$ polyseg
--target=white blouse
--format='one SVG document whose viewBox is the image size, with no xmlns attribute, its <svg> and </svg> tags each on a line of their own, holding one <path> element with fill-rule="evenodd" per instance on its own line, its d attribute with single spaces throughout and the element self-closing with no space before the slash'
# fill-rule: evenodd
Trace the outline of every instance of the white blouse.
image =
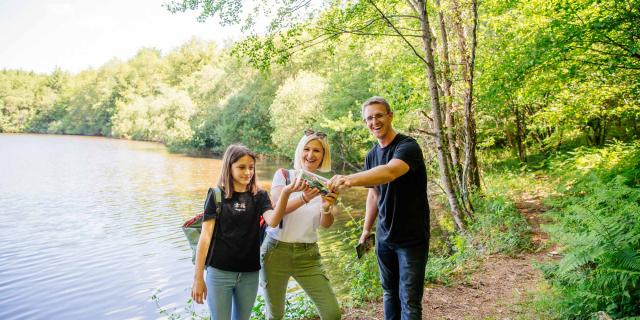
<svg viewBox="0 0 640 320">
<path fill-rule="evenodd" d="M 294 243 L 314 243 L 318 241 L 317 229 L 320 224 L 320 219 L 322 204 L 322 197 L 318 195 L 306 204 L 287 214 L 283 218 L 281 229 L 279 225 L 274 228 L 268 226 L 266 231 L 269 236 L 279 241 Z M 284 187 L 286 183 L 284 176 L 277 169 L 272 181 L 272 189 L 276 187 Z M 294 192 L 289 196 L 289 202 L 301 196 L 303 192 Z M 291 179 L 295 176 L 295 170 L 289 170 L 289 175 Z"/>
</svg>

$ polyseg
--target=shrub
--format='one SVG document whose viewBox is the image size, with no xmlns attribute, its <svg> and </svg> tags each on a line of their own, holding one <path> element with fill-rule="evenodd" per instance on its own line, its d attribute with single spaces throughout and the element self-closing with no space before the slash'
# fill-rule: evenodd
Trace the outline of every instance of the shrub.
<svg viewBox="0 0 640 320">
<path fill-rule="evenodd" d="M 470 228 L 474 236 L 474 241 L 489 253 L 503 253 L 508 255 L 512 255 L 531 248 L 531 229 L 525 218 L 517 209 L 512 201 L 503 196 L 485 196 L 487 197 L 474 199 L 475 214 L 476 220 Z"/>
</svg>

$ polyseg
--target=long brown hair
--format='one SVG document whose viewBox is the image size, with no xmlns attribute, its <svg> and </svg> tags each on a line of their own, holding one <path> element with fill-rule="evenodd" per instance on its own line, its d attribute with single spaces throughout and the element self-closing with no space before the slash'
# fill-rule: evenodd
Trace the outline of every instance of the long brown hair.
<svg viewBox="0 0 640 320">
<path fill-rule="evenodd" d="M 228 199 L 232 197 L 234 190 L 233 186 L 232 165 L 241 158 L 248 155 L 253 159 L 255 166 L 256 159 L 256 155 L 245 146 L 238 144 L 233 144 L 228 146 L 224 154 L 222 162 L 222 168 L 217 185 L 224 191 L 224 197 Z M 258 190 L 256 170 L 254 166 L 254 173 L 251 180 L 248 185 L 247 190 L 251 192 L 251 194 L 255 196 Z"/>
</svg>

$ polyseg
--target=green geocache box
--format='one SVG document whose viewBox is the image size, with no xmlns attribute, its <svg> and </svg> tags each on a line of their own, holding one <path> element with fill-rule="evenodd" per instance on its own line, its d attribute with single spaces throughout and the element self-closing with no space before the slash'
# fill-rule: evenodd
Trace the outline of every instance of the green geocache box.
<svg viewBox="0 0 640 320">
<path fill-rule="evenodd" d="M 310 187 L 318 188 L 321 194 L 325 195 L 330 192 L 326 185 L 328 179 L 310 172 L 301 169 L 296 171 L 296 179 L 304 179 Z"/>
</svg>

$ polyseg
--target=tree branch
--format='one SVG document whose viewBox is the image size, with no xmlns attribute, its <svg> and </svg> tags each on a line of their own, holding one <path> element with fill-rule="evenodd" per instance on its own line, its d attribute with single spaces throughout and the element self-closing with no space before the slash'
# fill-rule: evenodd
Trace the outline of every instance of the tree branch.
<svg viewBox="0 0 640 320">
<path fill-rule="evenodd" d="M 349 30 L 349 28 L 339 28 L 334 26 L 334 28 L 344 30 L 348 30 L 350 34 L 351 33 L 356 32 L 360 32 L 366 29 L 371 26 L 375 23 L 379 21 L 384 20 L 384 17 L 378 17 L 368 21 L 361 26 L 357 28 L 353 28 Z M 415 16 L 407 15 L 391 15 L 393 16 L 388 16 L 386 17 L 390 19 L 393 18 L 403 18 L 418 19 L 419 21 L 419 17 Z M 402 29 L 408 29 L 406 30 L 417 31 L 422 31 L 420 30 L 413 30 L 405 28 Z"/>
<path fill-rule="evenodd" d="M 640 57 L 640 54 L 634 55 L 633 53 L 630 57 L 629 55 L 615 52 L 611 52 L 592 48 L 593 47 L 581 46 L 574 46 L 570 48 L 573 49 L 581 49 L 589 51 L 591 51 L 602 54 L 617 57 L 627 58 L 636 57 Z"/>
<path fill-rule="evenodd" d="M 416 56 L 426 64 L 428 64 L 424 57 L 423 57 L 419 54 L 415 48 L 406 38 L 395 26 L 374 2 L 373 0 L 369 0 L 369 2 L 384 19 L 387 23 L 404 41 L 411 49 Z"/>
<path fill-rule="evenodd" d="M 416 131 L 433 137 L 437 137 L 437 135 L 435 133 L 421 129 L 417 128 L 419 129 L 415 129 Z"/>
<path fill-rule="evenodd" d="M 425 117 L 431 121 L 433 122 L 433 119 L 425 112 L 427 111 L 421 110 L 420 111 L 424 117 Z"/>
<path fill-rule="evenodd" d="M 332 30 L 321 28 L 318 29 L 322 30 L 335 34 L 349 34 L 365 36 L 384 36 L 399 37 L 402 36 L 397 34 L 383 33 L 375 33 L 356 31 L 341 29 L 335 28 L 337 29 Z M 406 37 L 412 37 L 421 38 L 421 35 L 411 34 L 407 34 Z"/>
<path fill-rule="evenodd" d="M 332 34 L 330 35 L 324 34 L 322 35 L 317 37 L 313 39 L 314 41 L 319 39 L 324 36 L 325 36 L 325 38 L 318 41 L 317 42 L 306 45 L 301 45 L 304 43 L 308 43 L 312 41 L 306 41 L 302 43 L 297 44 L 286 49 L 279 51 L 279 53 L 284 52 L 291 50 L 291 51 L 287 54 L 292 55 L 298 52 L 303 51 L 309 48 L 339 36 L 339 34 Z"/>
<path fill-rule="evenodd" d="M 419 15 L 420 13 L 417 9 L 417 5 L 410 0 L 407 0 L 407 2 L 411 8 L 415 13 Z"/>
<path fill-rule="evenodd" d="M 599 35 L 608 40 L 610 42 L 602 42 L 603 43 L 616 46 L 624 51 L 629 53 L 632 57 L 640 59 L 640 53 L 630 52 L 632 51 L 629 47 L 619 43 L 612 39 L 607 35 L 604 33 L 593 30 L 596 35 Z M 580 27 L 585 30 L 586 24 L 585 22 L 580 15 L 576 13 L 574 14 L 581 23 L 582 24 Z M 599 42 L 601 41 L 593 41 L 595 42 Z"/>
<path fill-rule="evenodd" d="M 610 44 L 611 44 L 618 47 L 626 52 L 629 52 L 632 56 L 640 58 L 640 54 L 634 54 L 629 51 L 631 51 L 628 46 L 626 46 L 615 41 L 605 34 L 601 33 L 600 35 L 602 35 L 605 39 L 609 40 Z"/>
<path fill-rule="evenodd" d="M 302 8 L 308 7 L 309 3 L 310 5 L 311 0 L 307 0 L 300 2 L 300 3 L 289 8 L 285 7 L 282 12 L 284 14 L 291 14 L 298 10 Z"/>
<path fill-rule="evenodd" d="M 634 67 L 618 65 L 614 65 L 607 63 L 600 63 L 592 61 L 579 59 L 572 59 L 568 58 L 564 60 L 571 61 L 573 61 L 585 63 L 598 66 L 611 67 L 622 69 L 635 70 L 640 70 L 640 66 L 638 67 Z"/>
</svg>

